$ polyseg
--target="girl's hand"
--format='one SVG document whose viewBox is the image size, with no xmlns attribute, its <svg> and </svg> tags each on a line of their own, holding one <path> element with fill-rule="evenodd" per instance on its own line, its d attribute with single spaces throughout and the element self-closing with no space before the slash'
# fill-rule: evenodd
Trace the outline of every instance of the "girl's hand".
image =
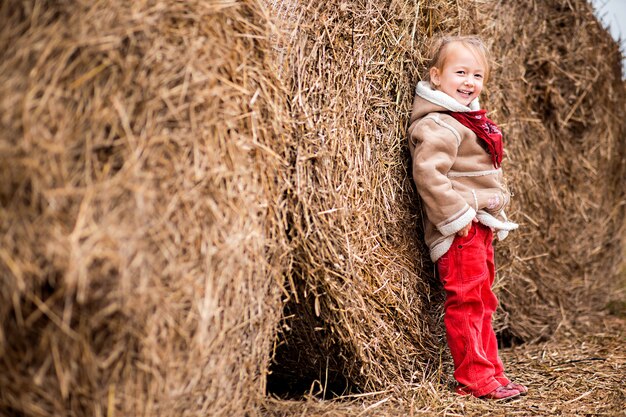
<svg viewBox="0 0 626 417">
<path fill-rule="evenodd" d="M 472 223 L 479 221 L 475 218 L 471 222 L 462 229 L 457 232 L 457 235 L 461 237 L 465 237 L 468 235 L 472 225 Z"/>
<path fill-rule="evenodd" d="M 461 237 L 466 237 L 469 233 L 472 223 L 470 222 L 469 224 L 462 229 L 457 232 L 457 235 Z"/>
</svg>

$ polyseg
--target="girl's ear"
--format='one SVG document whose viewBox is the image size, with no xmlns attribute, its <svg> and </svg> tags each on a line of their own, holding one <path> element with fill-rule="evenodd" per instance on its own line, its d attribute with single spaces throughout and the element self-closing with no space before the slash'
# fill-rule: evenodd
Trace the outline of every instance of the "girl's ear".
<svg viewBox="0 0 626 417">
<path fill-rule="evenodd" d="M 434 67 L 431 67 L 429 71 L 431 85 L 434 87 L 438 87 L 440 83 L 440 72 L 438 68 Z"/>
</svg>

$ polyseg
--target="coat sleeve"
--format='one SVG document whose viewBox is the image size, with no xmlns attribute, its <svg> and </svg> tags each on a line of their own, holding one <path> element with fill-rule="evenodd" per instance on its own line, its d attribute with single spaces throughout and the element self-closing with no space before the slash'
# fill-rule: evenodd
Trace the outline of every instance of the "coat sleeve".
<svg viewBox="0 0 626 417">
<path fill-rule="evenodd" d="M 409 136 L 412 161 L 412 175 L 428 218 L 436 227 L 442 235 L 447 236 L 454 234 L 469 224 L 476 215 L 475 211 L 453 187 L 447 175 L 456 158 L 461 139 L 460 135 L 454 128 L 435 116 L 428 116 L 415 122 L 409 127 Z"/>
</svg>

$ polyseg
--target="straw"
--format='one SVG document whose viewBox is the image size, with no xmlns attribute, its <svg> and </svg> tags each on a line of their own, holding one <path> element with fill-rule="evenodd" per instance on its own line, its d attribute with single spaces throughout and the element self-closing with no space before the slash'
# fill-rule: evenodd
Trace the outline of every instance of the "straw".
<svg viewBox="0 0 626 417">
<path fill-rule="evenodd" d="M 523 375 L 524 369 L 545 369 L 538 383 L 558 385 L 568 412 L 584 404 L 610 414 L 624 397 L 620 390 L 601 401 L 599 395 L 623 374 L 623 363 L 607 354 L 575 350 L 545 368 L 537 368 L 537 347 L 568 352 L 567 337 L 552 341 L 553 333 L 574 335 L 599 349 L 617 350 L 611 337 L 599 338 L 596 315 L 606 306 L 623 306 L 626 151 L 624 113 L 625 94 L 618 46 L 600 25 L 585 0 L 552 0 L 541 2 L 446 0 L 342 2 L 245 0 L 166 2 L 9 0 L 0 4 L 0 414 L 36 416 L 307 415 L 482 414 L 484 403 L 458 399 L 449 392 L 451 367 L 442 321 L 443 293 L 424 245 L 420 203 L 411 179 L 406 130 L 415 85 L 425 71 L 427 45 L 437 33 L 480 33 L 489 43 L 496 61 L 483 103 L 504 130 L 508 157 L 503 164 L 514 196 L 508 215 L 522 227 L 496 246 L 498 270 L 496 290 L 502 302 L 494 324 L 503 344 L 535 343 L 507 355 L 510 372 Z M 597 377 L 581 390 L 566 386 L 584 368 Z M 532 413 L 554 413 L 544 390 Z M 502 406 L 500 414 L 519 408 Z"/>
</svg>

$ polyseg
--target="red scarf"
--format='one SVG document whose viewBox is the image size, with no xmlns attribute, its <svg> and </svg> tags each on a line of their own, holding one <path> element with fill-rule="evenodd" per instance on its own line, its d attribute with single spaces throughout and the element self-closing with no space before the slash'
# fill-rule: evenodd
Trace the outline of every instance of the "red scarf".
<svg viewBox="0 0 626 417">
<path fill-rule="evenodd" d="M 482 141 L 486 145 L 486 149 L 491 156 L 493 164 L 496 169 L 500 167 L 503 156 L 503 145 L 502 134 L 497 125 L 486 116 L 486 110 L 477 110 L 479 111 L 461 112 L 447 112 L 453 117 L 462 124 L 474 132 Z"/>
</svg>

